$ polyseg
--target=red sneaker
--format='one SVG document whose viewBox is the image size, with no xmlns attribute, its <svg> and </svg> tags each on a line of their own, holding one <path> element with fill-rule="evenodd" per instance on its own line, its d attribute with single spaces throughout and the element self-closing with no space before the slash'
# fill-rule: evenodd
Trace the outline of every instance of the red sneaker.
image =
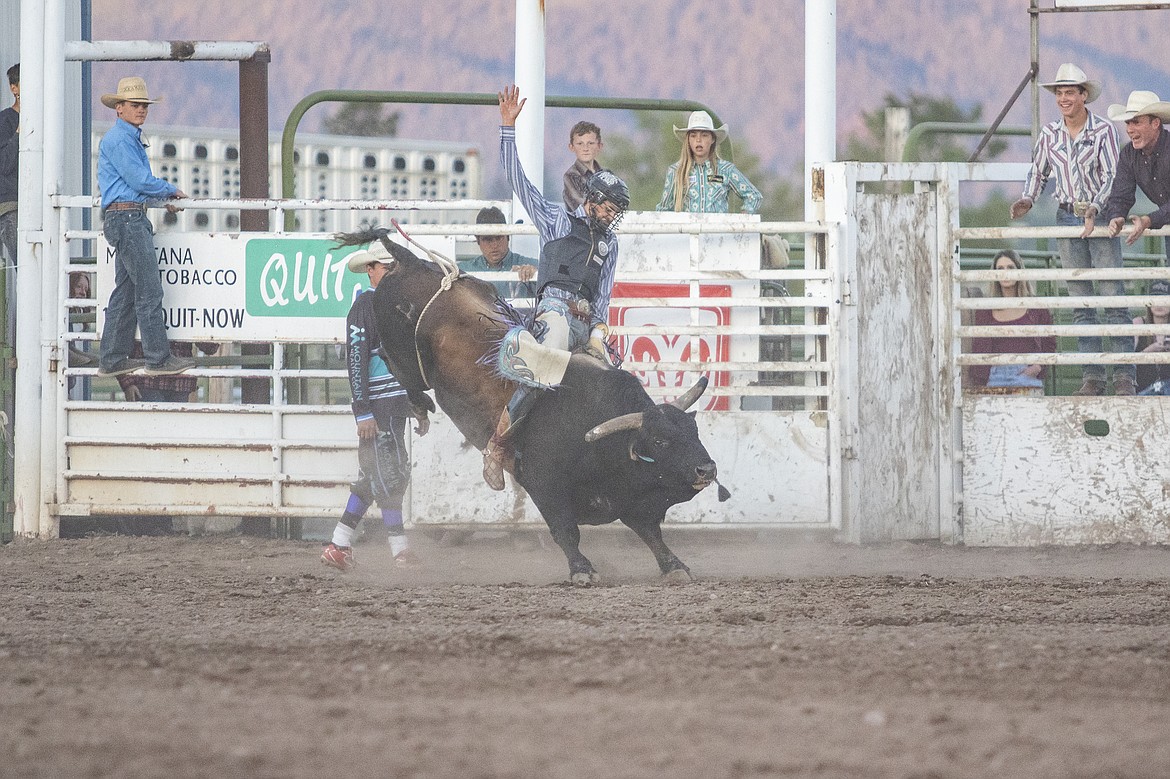
<svg viewBox="0 0 1170 779">
<path fill-rule="evenodd" d="M 352 547 L 340 547 L 332 543 L 330 543 L 324 547 L 321 557 L 322 563 L 335 568 L 341 571 L 348 571 L 356 565 L 353 552 Z"/>
</svg>

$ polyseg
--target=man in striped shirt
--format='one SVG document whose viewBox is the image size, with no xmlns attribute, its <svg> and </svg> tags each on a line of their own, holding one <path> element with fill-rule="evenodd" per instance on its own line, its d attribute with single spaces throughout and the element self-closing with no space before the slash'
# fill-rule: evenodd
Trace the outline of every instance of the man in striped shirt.
<svg viewBox="0 0 1170 779">
<path fill-rule="evenodd" d="M 1089 111 L 1086 106 L 1099 96 L 1101 87 L 1074 64 L 1061 65 L 1054 80 L 1041 85 L 1055 94 L 1061 118 L 1044 126 L 1034 149 L 1032 165 L 1025 182 L 1022 197 L 1011 205 L 1011 219 L 1019 219 L 1028 212 L 1050 178 L 1054 180 L 1057 208 L 1056 225 L 1083 227 L 1080 238 L 1057 239 L 1057 248 L 1064 268 L 1122 268 L 1121 244 L 1119 238 L 1088 238 L 1109 196 L 1118 161 L 1118 140 L 1116 131 L 1111 123 Z M 1073 395 L 1103 395 L 1106 387 L 1106 370 L 1104 365 L 1084 365 L 1083 384 Z M 1113 388 L 1116 395 L 1135 395 L 1135 367 L 1131 365 L 1114 365 Z M 1109 337 L 1078 336 L 1078 352 L 1100 353 Z M 1078 297 L 1095 295 L 1093 281 L 1068 280 L 1069 295 Z M 1125 294 L 1121 280 L 1097 281 L 1099 295 L 1118 296 Z M 1098 325 L 1096 308 L 1074 309 L 1074 322 L 1078 325 Z M 1107 308 L 1104 319 L 1110 324 L 1130 324 L 1126 308 Z M 1113 351 L 1132 351 L 1132 338 L 1113 337 Z"/>
<path fill-rule="evenodd" d="M 515 195 L 538 227 L 541 251 L 537 275 L 537 295 L 535 319 L 542 334 L 536 337 L 542 344 L 569 352 L 580 347 L 607 364 L 608 313 L 618 258 L 618 238 L 612 231 L 630 204 L 628 186 L 605 168 L 588 177 L 584 202 L 571 212 L 561 203 L 549 201 L 527 177 L 520 162 L 516 142 L 516 122 L 525 102 L 514 84 L 499 92 L 501 163 Z M 531 394 L 522 374 L 505 374 L 521 383 L 501 415 L 497 428 L 484 450 L 484 480 L 494 491 L 504 489 L 503 471 L 511 468 L 510 432 L 523 416 Z"/>
</svg>

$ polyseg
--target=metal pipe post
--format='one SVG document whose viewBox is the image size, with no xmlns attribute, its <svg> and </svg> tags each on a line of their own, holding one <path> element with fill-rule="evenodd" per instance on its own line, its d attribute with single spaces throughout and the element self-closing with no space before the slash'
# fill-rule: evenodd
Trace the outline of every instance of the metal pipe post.
<svg viewBox="0 0 1170 779">
<path fill-rule="evenodd" d="M 39 352 L 41 314 L 40 237 L 43 233 L 43 167 L 45 83 L 45 4 L 40 0 L 21 0 L 21 74 L 22 92 L 17 260 L 17 321 L 25 324 L 17 329 L 16 411 L 12 424 L 14 435 L 14 534 L 34 536 L 39 532 L 41 495 L 41 439 L 39 431 L 41 381 Z"/>
<path fill-rule="evenodd" d="M 524 110 L 517 121 L 517 144 L 520 161 L 530 181 L 543 191 L 544 169 L 545 85 L 545 21 L 543 0 L 516 0 L 516 31 L 515 82 L 521 90 L 521 98 L 527 98 Z M 518 199 L 513 198 L 513 216 L 522 215 L 530 221 Z"/>
<path fill-rule="evenodd" d="M 805 219 L 810 221 L 818 219 L 818 204 L 813 201 L 813 168 L 835 161 L 836 111 L 836 0 L 807 0 L 805 7 L 805 146 L 804 163 Z"/>
</svg>

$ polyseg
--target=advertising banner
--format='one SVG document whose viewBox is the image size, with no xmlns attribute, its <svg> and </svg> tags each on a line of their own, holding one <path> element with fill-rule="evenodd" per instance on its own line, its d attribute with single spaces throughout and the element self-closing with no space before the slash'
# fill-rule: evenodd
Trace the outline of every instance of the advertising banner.
<svg viewBox="0 0 1170 779">
<path fill-rule="evenodd" d="M 672 334 L 652 335 L 636 334 L 619 336 L 620 351 L 628 362 L 728 361 L 730 357 L 730 338 L 714 329 L 730 323 L 730 307 L 713 305 L 697 308 L 698 325 L 711 327 L 712 332 L 698 337 Z M 610 325 L 632 327 L 647 326 L 688 326 L 694 324 L 691 308 L 620 307 L 610 306 Z M 710 388 L 730 386 L 730 377 L 727 371 L 692 372 L 661 370 L 633 372 L 647 388 L 678 388 L 679 392 L 662 397 L 663 402 L 673 400 L 691 387 L 700 375 L 707 375 Z M 614 287 L 613 298 L 686 298 L 690 296 L 690 284 L 618 282 Z M 696 407 L 705 410 L 729 410 L 729 397 L 705 394 Z M 724 284 L 700 284 L 699 295 L 703 298 L 731 297 L 731 286 Z"/>
<path fill-rule="evenodd" d="M 343 341 L 343 322 L 355 296 L 369 284 L 366 275 L 350 272 L 345 265 L 349 255 L 366 247 L 337 247 L 333 239 L 264 234 L 206 234 L 175 233 L 155 236 L 158 270 L 164 291 L 163 305 L 169 339 L 188 341 L 267 341 L 302 342 Z M 103 239 L 98 242 L 96 292 L 99 299 L 99 328 L 104 324 L 105 304 L 115 284 L 115 252 Z M 453 256 L 453 241 L 443 238 L 419 241 L 449 256 Z"/>
</svg>

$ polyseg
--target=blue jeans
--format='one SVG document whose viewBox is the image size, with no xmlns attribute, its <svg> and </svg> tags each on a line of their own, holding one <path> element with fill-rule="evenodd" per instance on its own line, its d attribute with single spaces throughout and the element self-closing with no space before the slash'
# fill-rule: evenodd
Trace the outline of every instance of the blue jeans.
<svg viewBox="0 0 1170 779">
<path fill-rule="evenodd" d="M 105 369 L 112 369 L 132 352 L 136 327 L 140 331 L 143 352 L 147 366 L 160 366 L 171 355 L 162 306 L 163 292 L 153 240 L 153 228 L 145 213 L 140 211 L 110 211 L 105 214 L 103 231 L 107 241 L 115 251 L 115 287 L 109 299 L 101 342 L 100 366 Z"/>
<path fill-rule="evenodd" d="M 1123 268 L 1120 238 L 1100 238 L 1078 239 L 1057 239 L 1057 247 L 1063 268 Z M 1069 280 L 1066 285 L 1071 296 L 1091 296 L 1097 294 L 1108 296 L 1120 296 L 1125 294 L 1123 281 L 1114 279 L 1095 282 L 1087 280 Z M 1109 336 L 1078 336 L 1078 352 L 1133 352 L 1133 338 L 1124 336 L 1113 337 L 1113 349 L 1108 349 Z M 1097 308 L 1085 308 L 1073 310 L 1073 320 L 1076 325 L 1095 325 L 1099 324 Z M 1106 324 L 1130 325 L 1128 308 L 1110 308 L 1104 310 Z M 1084 365 L 1082 379 L 1105 382 L 1106 370 L 1104 365 Z M 1084 226 L 1084 220 L 1064 211 L 1057 210 L 1057 222 L 1059 226 Z M 1116 364 L 1114 368 L 1114 376 L 1125 375 L 1135 379 L 1135 366 Z M 1094 282 L 1098 290 L 1094 293 Z"/>
</svg>

